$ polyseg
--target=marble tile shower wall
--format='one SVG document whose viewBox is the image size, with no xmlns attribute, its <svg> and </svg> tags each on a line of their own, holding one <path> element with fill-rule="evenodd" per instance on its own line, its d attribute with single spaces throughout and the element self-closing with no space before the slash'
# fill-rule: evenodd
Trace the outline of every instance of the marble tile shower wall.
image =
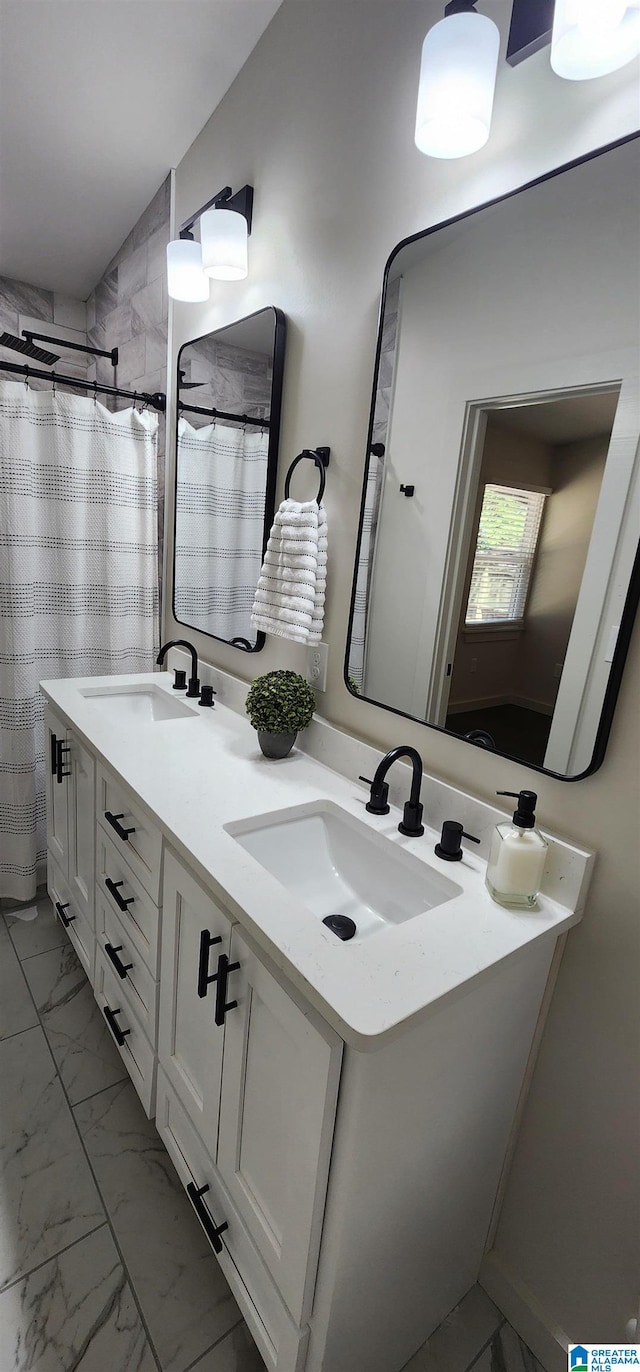
<svg viewBox="0 0 640 1372">
<path fill-rule="evenodd" d="M 28 283 L 0 276 L 0 330 L 20 338 L 23 318 L 43 321 L 42 333 L 56 333 L 57 329 L 70 329 L 77 333 L 79 342 L 85 331 L 85 302 L 73 297 L 41 288 Z M 0 347 L 0 362 L 8 361 L 20 365 L 29 360 L 9 348 Z M 78 365 L 62 359 L 55 369 L 60 373 L 73 374 L 78 371 Z M 46 388 L 50 383 L 33 379 L 30 383 L 35 389 Z M 16 379 L 4 372 L 3 377 L 7 379 Z"/>
<path fill-rule="evenodd" d="M 166 248 L 170 234 L 170 180 L 168 176 L 154 196 L 110 263 L 86 302 L 87 337 L 91 346 L 109 350 L 117 346 L 119 354 L 118 366 L 115 372 L 108 358 L 98 358 L 89 375 L 102 383 L 118 385 L 128 389 L 152 392 L 167 390 L 166 364 L 168 317 L 168 299 L 166 283 Z M 164 511 L 164 475 L 165 429 L 164 417 L 160 416 L 158 439 L 158 523 L 160 576 L 162 571 Z M 120 407 L 121 402 L 113 401 L 111 407 Z"/>
<path fill-rule="evenodd" d="M 195 344 L 191 344 L 179 360 L 183 383 L 196 383 L 194 389 L 183 394 L 183 401 L 207 408 L 217 408 L 229 412 L 263 418 L 269 410 L 273 370 L 271 357 L 262 352 L 231 346 L 211 338 L 206 338 Z M 187 412 L 186 417 L 193 427 L 201 427 L 211 422 L 207 417 Z"/>
</svg>

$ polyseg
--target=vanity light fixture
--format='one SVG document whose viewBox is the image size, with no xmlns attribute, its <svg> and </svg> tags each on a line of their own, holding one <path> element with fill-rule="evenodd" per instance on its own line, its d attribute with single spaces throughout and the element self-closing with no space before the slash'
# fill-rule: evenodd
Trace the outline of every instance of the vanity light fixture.
<svg viewBox="0 0 640 1372">
<path fill-rule="evenodd" d="M 431 156 L 448 159 L 462 157 L 479 150 L 488 140 L 490 129 L 500 42 L 499 30 L 493 21 L 476 11 L 476 0 L 450 0 L 445 9 L 445 16 L 429 30 L 423 43 L 416 118 L 415 141 L 420 151 Z"/>
<path fill-rule="evenodd" d="M 640 53 L 640 0 L 568 0 L 556 0 L 551 43 L 551 66 L 557 75 L 572 81 L 585 80 L 605 75 L 622 67 Z"/>
<path fill-rule="evenodd" d="M 206 301 L 209 297 L 210 277 L 221 280 L 240 280 L 247 276 L 247 239 L 251 229 L 253 198 L 253 187 L 246 185 L 234 195 L 227 185 L 180 225 L 179 237 L 167 245 L 168 292 L 172 299 L 191 302 Z M 201 244 L 194 239 L 193 228 L 200 220 Z"/>
<path fill-rule="evenodd" d="M 415 140 L 420 151 L 438 158 L 459 158 L 479 150 L 489 138 L 499 52 L 499 32 L 494 22 L 476 11 L 477 0 L 449 0 L 442 19 L 429 30 L 423 44 L 418 95 Z M 640 53 L 640 0 L 513 0 L 506 57 L 509 64 L 515 66 L 551 43 L 551 65 L 556 75 L 575 81 L 601 77 L 625 65 Z"/>
</svg>

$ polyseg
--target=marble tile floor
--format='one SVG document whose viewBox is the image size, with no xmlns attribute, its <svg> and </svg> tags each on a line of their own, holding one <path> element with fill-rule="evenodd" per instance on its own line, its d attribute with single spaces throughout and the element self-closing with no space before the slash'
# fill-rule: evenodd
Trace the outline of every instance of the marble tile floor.
<svg viewBox="0 0 640 1372">
<path fill-rule="evenodd" d="M 0 906 L 0 1349 L 0 1372 L 249 1372 L 265 1372 L 264 1365 L 178 1181 L 153 1124 L 148 1121 L 108 1035 L 79 963 L 45 893 L 30 907 Z M 475 1286 L 407 1365 L 403 1372 L 543 1372 L 542 1368 L 482 1290 Z"/>
</svg>

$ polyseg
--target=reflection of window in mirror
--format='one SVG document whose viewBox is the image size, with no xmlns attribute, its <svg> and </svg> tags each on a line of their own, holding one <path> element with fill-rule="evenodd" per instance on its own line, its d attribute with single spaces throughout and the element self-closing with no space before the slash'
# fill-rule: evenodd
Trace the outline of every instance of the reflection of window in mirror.
<svg viewBox="0 0 640 1372">
<path fill-rule="evenodd" d="M 470 451 L 467 461 L 478 468 L 463 545 L 467 546 L 460 611 L 447 659 L 452 668 L 440 688 L 447 728 L 461 736 L 478 729 L 489 733 L 500 750 L 541 766 L 544 762 L 602 483 L 619 390 L 609 388 L 600 392 L 589 390 L 562 397 L 536 397 L 535 403 L 482 409 L 487 421 L 479 430 L 478 452 Z"/>
<path fill-rule="evenodd" d="M 481 510 L 464 625 L 496 623 L 522 626 L 539 537 L 546 493 L 489 483 L 484 486 Z"/>
</svg>

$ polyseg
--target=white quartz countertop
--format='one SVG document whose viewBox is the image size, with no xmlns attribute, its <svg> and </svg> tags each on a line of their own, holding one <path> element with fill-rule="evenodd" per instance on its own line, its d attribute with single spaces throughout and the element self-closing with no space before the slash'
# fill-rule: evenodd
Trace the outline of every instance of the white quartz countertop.
<svg viewBox="0 0 640 1372">
<path fill-rule="evenodd" d="M 397 832 L 402 812 L 392 806 L 390 814 L 378 818 L 365 811 L 369 788 L 336 772 L 299 750 L 276 762 L 263 758 L 250 722 L 220 703 L 209 711 L 192 704 L 193 717 L 145 723 L 117 723 L 81 693 L 83 689 L 151 684 L 173 695 L 169 673 L 42 682 L 43 694 L 89 747 L 138 796 L 175 851 L 186 860 L 192 870 L 347 1042 L 360 1049 L 374 1049 L 480 976 L 489 976 L 501 961 L 522 952 L 534 939 L 559 935 L 580 918 L 579 913 L 543 895 L 536 910 L 509 910 L 494 903 L 484 885 L 485 861 L 470 852 L 457 864 L 442 863 L 433 852 L 439 833 L 427 827 L 422 838 L 408 839 Z M 456 883 L 462 893 L 438 907 L 361 940 L 340 941 L 224 830 L 227 824 L 326 799 L 365 823 L 384 843 L 391 842 Z"/>
</svg>

